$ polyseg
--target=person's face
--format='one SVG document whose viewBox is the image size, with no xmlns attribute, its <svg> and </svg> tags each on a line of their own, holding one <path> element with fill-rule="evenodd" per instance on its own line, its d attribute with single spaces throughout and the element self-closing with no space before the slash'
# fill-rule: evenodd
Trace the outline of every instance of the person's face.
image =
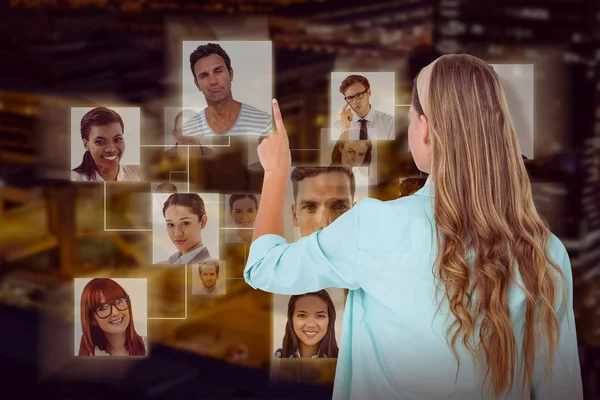
<svg viewBox="0 0 600 400">
<path fill-rule="evenodd" d="M 226 98 L 231 95 L 231 84 L 233 80 L 233 70 L 228 70 L 222 57 L 216 54 L 212 54 L 198 60 L 194 66 L 195 83 L 197 87 L 204 95 L 207 101 L 213 102 L 217 102 Z"/>
<path fill-rule="evenodd" d="M 197 245 L 201 240 L 201 231 L 205 226 L 208 218 L 205 214 L 200 221 L 198 216 L 192 213 L 189 207 L 174 205 L 170 205 L 165 212 L 165 220 L 169 237 L 177 249 L 181 251 L 185 254 L 190 249 Z"/>
<path fill-rule="evenodd" d="M 256 206 L 254 202 L 251 198 L 246 197 L 242 199 L 236 200 L 233 204 L 231 215 L 236 226 L 244 228 L 250 228 L 254 226 L 254 222 L 256 217 Z"/>
<path fill-rule="evenodd" d="M 356 167 L 361 166 L 364 160 L 368 150 L 368 145 L 363 141 L 358 140 L 356 141 L 349 141 L 345 143 L 340 145 L 341 161 L 341 165 L 347 167 Z"/>
<path fill-rule="evenodd" d="M 408 141 L 410 150 L 413 158 L 418 169 L 426 173 L 430 173 L 431 156 L 430 151 L 430 145 L 427 120 L 425 116 L 420 117 L 412 106 L 409 109 L 409 116 Z"/>
<path fill-rule="evenodd" d="M 196 137 L 183 135 L 183 115 L 177 119 L 173 130 L 173 134 L 177 144 L 180 146 L 200 146 L 200 141 Z M 198 147 L 190 147 L 189 150 L 189 154 L 193 154 L 195 155 L 200 154 L 202 148 Z M 177 150 L 180 155 L 187 155 L 187 149 L 178 149 Z"/>
<path fill-rule="evenodd" d="M 181 117 L 177 118 L 175 124 L 174 123 L 173 135 L 177 143 L 181 143 L 184 139 L 183 132 L 183 116 L 179 116 Z"/>
<path fill-rule="evenodd" d="M 364 85 L 358 82 L 351 85 L 345 90 L 344 95 L 345 98 L 357 95 L 364 92 L 362 99 L 355 97 L 347 102 L 355 112 L 360 115 L 365 115 L 368 113 L 369 109 L 371 91 L 370 89 L 365 92 L 366 89 Z"/>
<path fill-rule="evenodd" d="M 327 333 L 329 318 L 327 303 L 317 296 L 311 295 L 301 297 L 296 301 L 293 316 L 293 329 L 300 342 L 307 346 L 314 346 L 319 344 Z"/>
<path fill-rule="evenodd" d="M 219 275 L 216 271 L 216 266 L 212 265 L 203 265 L 201 269 L 200 277 L 203 284 L 204 288 L 208 290 L 212 290 L 216 285 Z"/>
<path fill-rule="evenodd" d="M 89 151 L 98 168 L 108 170 L 112 170 L 118 167 L 125 150 L 125 142 L 121 126 L 118 122 L 107 125 L 92 127 L 89 134 L 88 140 L 83 140 L 84 148 Z"/>
<path fill-rule="evenodd" d="M 234 353 L 231 358 L 231 362 L 236 363 L 245 363 L 247 360 L 247 354 L 246 350 L 242 349 L 237 349 Z"/>
<path fill-rule="evenodd" d="M 298 183 L 298 189 L 295 204 L 292 205 L 292 211 L 294 226 L 299 228 L 301 236 L 304 237 L 324 228 L 330 224 L 341 215 L 352 207 L 352 197 L 350 185 L 350 178 L 345 174 L 334 172 L 329 172 L 306 178 Z"/>
<path fill-rule="evenodd" d="M 178 144 L 183 146 L 188 145 L 200 145 L 198 138 L 191 136 L 183 136 L 183 116 L 181 116 L 176 122 L 174 127 L 173 134 Z"/>
<path fill-rule="evenodd" d="M 96 308 L 101 315 L 104 310 L 110 310 L 109 316 L 105 318 L 99 318 L 95 311 L 93 314 L 93 318 L 100 330 L 106 334 L 121 334 L 125 332 L 130 322 L 130 315 L 129 308 L 122 311 L 118 309 L 115 305 L 107 305 L 106 297 L 101 293 L 101 304 Z M 121 308 L 125 307 L 119 306 Z"/>
</svg>

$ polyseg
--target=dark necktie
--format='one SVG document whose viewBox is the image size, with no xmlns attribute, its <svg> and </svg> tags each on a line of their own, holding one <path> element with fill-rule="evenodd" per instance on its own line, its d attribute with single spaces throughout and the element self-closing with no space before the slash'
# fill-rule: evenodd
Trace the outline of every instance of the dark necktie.
<svg viewBox="0 0 600 400">
<path fill-rule="evenodd" d="M 360 130 L 359 136 L 359 140 L 366 140 L 368 139 L 367 130 L 367 125 L 368 121 L 365 119 L 360 119 L 359 121 L 361 125 Z"/>
</svg>

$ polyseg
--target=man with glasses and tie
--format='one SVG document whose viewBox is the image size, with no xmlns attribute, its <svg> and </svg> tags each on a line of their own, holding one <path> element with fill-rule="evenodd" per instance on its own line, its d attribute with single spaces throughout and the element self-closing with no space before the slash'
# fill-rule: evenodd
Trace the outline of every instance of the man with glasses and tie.
<svg viewBox="0 0 600 400">
<path fill-rule="evenodd" d="M 341 133 L 339 139 L 348 140 L 395 140 L 395 122 L 394 117 L 376 110 L 371 106 L 370 101 L 371 94 L 370 83 L 366 77 L 359 75 L 350 75 L 343 80 L 339 88 L 339 92 L 344 96 L 345 104 L 340 114 L 340 120 L 336 121 L 335 126 Z"/>
</svg>

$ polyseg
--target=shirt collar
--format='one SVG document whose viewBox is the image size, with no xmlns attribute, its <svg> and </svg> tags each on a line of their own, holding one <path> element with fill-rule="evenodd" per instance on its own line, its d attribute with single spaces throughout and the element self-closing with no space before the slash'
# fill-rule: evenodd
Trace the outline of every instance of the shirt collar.
<svg viewBox="0 0 600 400">
<path fill-rule="evenodd" d="M 289 358 L 301 358 L 300 354 L 299 349 L 296 349 L 295 353 L 290 356 Z M 319 348 L 319 352 L 315 355 L 310 358 L 322 358 L 318 355 L 320 354 L 320 350 Z M 325 354 L 323 357 L 324 358 L 328 358 Z"/>
<path fill-rule="evenodd" d="M 434 187 L 433 183 L 431 180 L 431 175 L 429 175 L 423 187 L 413 194 L 427 197 L 432 198 L 434 197 L 434 191 L 433 193 Z"/>
<path fill-rule="evenodd" d="M 206 247 L 205 245 L 201 245 L 200 247 L 184 255 L 180 255 L 178 258 L 181 262 L 183 264 L 187 264 L 195 257 Z"/>
</svg>

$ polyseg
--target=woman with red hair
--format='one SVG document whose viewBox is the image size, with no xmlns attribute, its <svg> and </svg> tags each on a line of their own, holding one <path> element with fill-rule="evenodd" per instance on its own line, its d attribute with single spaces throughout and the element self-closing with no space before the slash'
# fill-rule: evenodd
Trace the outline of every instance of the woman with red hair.
<svg viewBox="0 0 600 400">
<path fill-rule="evenodd" d="M 126 291 L 115 280 L 104 278 L 95 278 L 86 284 L 83 290 L 81 298 L 81 323 L 82 335 L 79 352 L 79 356 L 143 356 L 147 355 L 146 341 L 135 331 L 131 301 Z"/>
</svg>

